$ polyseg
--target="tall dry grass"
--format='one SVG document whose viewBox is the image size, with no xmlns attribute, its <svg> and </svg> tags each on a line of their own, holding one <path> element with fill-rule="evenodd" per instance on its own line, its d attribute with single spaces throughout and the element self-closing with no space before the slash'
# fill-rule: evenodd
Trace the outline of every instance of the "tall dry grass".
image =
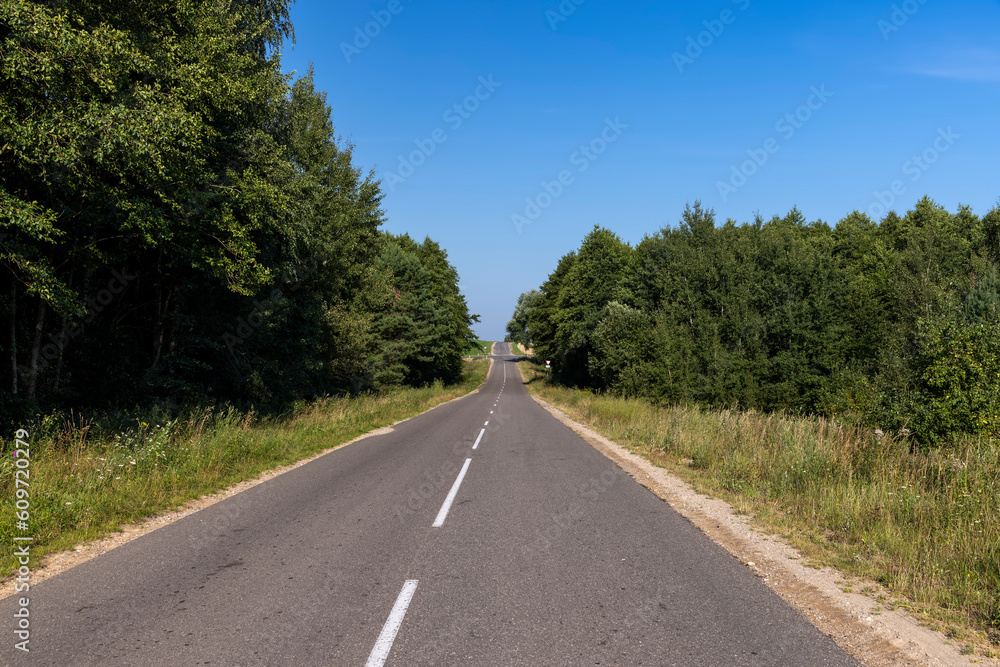
<svg viewBox="0 0 1000 667">
<path fill-rule="evenodd" d="M 708 410 L 693 406 L 656 407 L 645 401 L 603 396 L 545 383 L 539 365 L 520 363 L 532 391 L 603 434 L 694 483 L 700 489 L 723 497 L 770 529 L 779 532 L 809 554 L 852 575 L 879 582 L 895 596 L 895 603 L 910 607 L 963 641 L 978 641 L 979 649 L 995 653 L 1000 645 L 1000 445 L 970 438 L 951 450 L 916 450 L 906 436 L 884 434 L 819 417 L 808 418 L 734 410 Z"/>
<path fill-rule="evenodd" d="M 13 535 L 31 535 L 33 563 L 46 552 L 65 549 L 116 530 L 123 524 L 146 518 L 190 500 L 299 460 L 472 391 L 485 380 L 489 361 L 481 359 L 466 361 L 465 379 L 457 385 L 399 389 L 389 393 L 348 398 L 331 398 L 297 405 L 289 415 L 268 418 L 234 409 L 195 408 L 182 417 L 158 420 L 155 411 L 124 426 L 111 418 L 91 420 L 77 416 L 47 415 L 21 427 L 30 433 L 30 523 L 28 532 L 15 531 L 15 463 L 11 433 L 0 444 L 0 542 L 11 544 Z M 9 549 L 0 554 L 0 576 L 10 575 L 17 567 Z"/>
</svg>

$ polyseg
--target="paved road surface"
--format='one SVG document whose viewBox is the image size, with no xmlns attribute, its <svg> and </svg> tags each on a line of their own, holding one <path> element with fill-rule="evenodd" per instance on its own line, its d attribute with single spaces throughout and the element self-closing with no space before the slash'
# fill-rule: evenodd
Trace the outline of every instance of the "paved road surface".
<svg viewBox="0 0 1000 667">
<path fill-rule="evenodd" d="M 0 602 L 4 664 L 71 665 L 658 665 L 699 666 L 856 664 L 728 554 L 533 402 L 522 385 L 506 345 L 499 343 L 493 371 L 481 391 L 398 425 L 393 432 L 357 442 L 163 528 L 31 588 L 31 654 L 13 650 L 15 597 Z"/>
</svg>

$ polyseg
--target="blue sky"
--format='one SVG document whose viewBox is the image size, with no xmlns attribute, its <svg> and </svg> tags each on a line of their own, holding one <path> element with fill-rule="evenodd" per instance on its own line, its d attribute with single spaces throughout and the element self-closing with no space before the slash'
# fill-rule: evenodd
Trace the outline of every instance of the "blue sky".
<svg viewBox="0 0 1000 667">
<path fill-rule="evenodd" d="M 678 221 L 685 205 L 698 200 L 715 211 L 717 222 L 783 215 L 796 205 L 808 219 L 835 223 L 856 208 L 880 220 L 886 207 L 904 213 L 925 193 L 953 212 L 961 202 L 984 215 L 1000 198 L 998 179 L 1000 76 L 1000 3 L 994 1 L 821 2 L 803 3 L 721 0 L 699 3 L 566 0 L 562 2 L 411 0 L 342 3 L 300 0 L 291 7 L 297 42 L 284 48 L 283 68 L 303 73 L 313 63 L 317 88 L 327 92 L 338 134 L 355 145 L 356 164 L 383 179 L 387 231 L 433 238 L 447 248 L 472 311 L 483 319 L 474 329 L 481 338 L 500 340 L 519 294 L 542 284 L 563 254 L 575 249 L 596 223 L 611 229 L 631 244 Z"/>
</svg>

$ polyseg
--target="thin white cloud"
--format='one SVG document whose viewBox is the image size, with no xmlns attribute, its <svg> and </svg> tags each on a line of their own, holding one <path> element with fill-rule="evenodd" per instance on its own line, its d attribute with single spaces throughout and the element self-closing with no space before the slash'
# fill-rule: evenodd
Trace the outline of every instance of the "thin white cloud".
<svg viewBox="0 0 1000 667">
<path fill-rule="evenodd" d="M 993 82 L 1000 81 L 1000 52 L 979 49 L 959 52 L 945 58 L 943 63 L 937 65 L 913 69 L 913 73 L 941 78 L 965 81 L 972 81 Z"/>
</svg>

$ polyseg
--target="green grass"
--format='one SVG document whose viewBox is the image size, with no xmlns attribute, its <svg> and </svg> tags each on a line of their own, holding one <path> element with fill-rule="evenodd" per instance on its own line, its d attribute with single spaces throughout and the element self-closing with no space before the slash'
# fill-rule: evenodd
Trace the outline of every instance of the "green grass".
<svg viewBox="0 0 1000 667">
<path fill-rule="evenodd" d="M 904 606 L 933 627 L 946 631 L 954 641 L 973 645 L 988 657 L 1000 652 L 1000 445 L 968 438 L 956 449 L 941 451 L 913 450 L 910 441 L 818 417 L 805 418 L 748 411 L 709 410 L 691 406 L 656 407 L 645 401 L 604 396 L 545 383 L 542 366 L 524 360 L 519 364 L 532 392 L 615 441 L 693 484 L 699 490 L 728 500 L 737 511 L 752 514 L 755 522 L 782 536 L 816 562 L 831 565 L 848 574 L 880 583 L 889 593 L 888 605 Z"/>
<path fill-rule="evenodd" d="M 480 355 L 488 355 L 493 341 L 476 340 L 464 353 L 465 356 Z"/>
<path fill-rule="evenodd" d="M 512 353 L 516 355 L 529 356 L 533 355 L 533 352 L 527 348 L 522 344 L 510 342 Z"/>
<path fill-rule="evenodd" d="M 37 565 L 42 554 L 66 549 L 117 530 L 119 526 L 149 517 L 193 499 L 219 490 L 279 466 L 289 464 L 373 430 L 417 414 L 446 401 L 469 393 L 485 380 L 489 361 L 467 359 L 464 382 L 449 386 L 437 385 L 416 389 L 400 389 L 390 393 L 349 398 L 330 398 L 299 406 L 292 415 L 267 419 L 232 409 L 220 412 L 209 409 L 194 410 L 186 417 L 160 423 L 137 422 L 128 432 L 102 432 L 99 424 L 74 425 L 50 416 L 23 427 L 29 432 L 30 456 L 30 520 L 28 532 L 15 531 L 15 462 L 12 441 L 0 441 L 0 503 L 0 541 L 10 546 L 13 535 L 32 535 L 32 562 Z M 9 548 L 0 555 L 0 576 L 9 576 L 17 567 Z"/>
</svg>

